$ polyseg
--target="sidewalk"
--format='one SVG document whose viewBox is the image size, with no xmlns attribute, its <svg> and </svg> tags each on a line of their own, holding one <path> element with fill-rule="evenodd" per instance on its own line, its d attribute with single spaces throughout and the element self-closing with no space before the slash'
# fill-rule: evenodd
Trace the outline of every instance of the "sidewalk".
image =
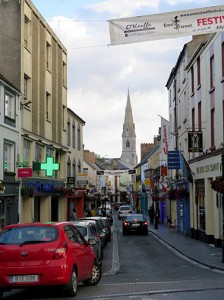
<svg viewBox="0 0 224 300">
<path fill-rule="evenodd" d="M 186 258 L 192 260 L 196 263 L 212 269 L 224 271 L 224 263 L 222 263 L 222 249 L 206 243 L 190 238 L 192 237 L 186 236 L 182 232 L 178 232 L 174 229 L 167 228 L 166 224 L 159 224 L 158 229 L 154 229 L 154 225 L 149 225 L 149 232 L 156 238 L 174 251 L 178 254 L 182 255 Z"/>
</svg>

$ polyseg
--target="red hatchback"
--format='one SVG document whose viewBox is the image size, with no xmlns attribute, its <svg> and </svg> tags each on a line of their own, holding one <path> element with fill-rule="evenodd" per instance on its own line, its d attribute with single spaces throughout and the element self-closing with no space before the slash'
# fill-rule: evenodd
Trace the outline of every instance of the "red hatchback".
<svg viewBox="0 0 224 300">
<path fill-rule="evenodd" d="M 96 262 L 96 258 L 91 244 L 95 240 L 87 242 L 71 222 L 59 222 L 57 223 L 43 223 L 15 224 L 4 227 L 0 234 L 0 298 L 2 298 L 3 292 L 16 288 L 25 288 L 37 286 L 60 286 L 65 289 L 67 296 L 75 296 L 77 292 L 77 286 L 80 281 L 87 285 L 94 285 L 98 284 L 101 278 L 102 272 L 100 265 Z"/>
</svg>

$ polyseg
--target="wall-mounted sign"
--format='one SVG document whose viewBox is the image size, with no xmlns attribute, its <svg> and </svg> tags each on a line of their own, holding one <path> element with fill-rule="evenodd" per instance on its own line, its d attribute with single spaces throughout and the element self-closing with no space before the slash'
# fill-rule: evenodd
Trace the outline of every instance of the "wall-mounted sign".
<svg viewBox="0 0 224 300">
<path fill-rule="evenodd" d="M 202 131 L 189 131 L 188 134 L 188 152 L 202 152 L 203 150 L 202 133 Z"/>
<path fill-rule="evenodd" d="M 46 162 L 47 163 L 39 163 L 33 162 L 33 171 L 45 170 L 46 172 L 46 176 L 53 176 L 53 171 L 58 171 L 60 168 L 60 164 L 58 163 L 54 163 L 54 158 L 52 157 L 47 157 Z"/>
<path fill-rule="evenodd" d="M 181 169 L 181 155 L 180 151 L 168 151 L 168 169 Z"/>
<path fill-rule="evenodd" d="M 18 168 L 17 178 L 18 177 L 24 178 L 27 177 L 32 177 L 32 168 L 28 167 L 24 167 L 26 168 Z"/>
</svg>

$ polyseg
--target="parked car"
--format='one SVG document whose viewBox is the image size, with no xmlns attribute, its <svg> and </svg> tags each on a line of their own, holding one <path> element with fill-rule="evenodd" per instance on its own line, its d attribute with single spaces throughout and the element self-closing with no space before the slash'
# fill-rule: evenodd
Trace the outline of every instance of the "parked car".
<svg viewBox="0 0 224 300">
<path fill-rule="evenodd" d="M 130 206 L 126 205 L 123 205 L 119 207 L 118 212 L 118 219 L 120 220 L 124 218 L 129 214 L 132 214 L 132 208 Z"/>
<path fill-rule="evenodd" d="M 101 219 L 101 217 L 97 216 L 91 217 L 85 217 L 78 219 L 81 220 L 90 220 L 96 224 L 98 232 L 100 236 L 102 242 L 102 246 L 104 249 L 107 243 L 106 234 L 106 229 L 104 227 L 103 223 Z"/>
<path fill-rule="evenodd" d="M 105 212 L 105 216 L 104 216 L 103 215 L 102 210 L 103 209 L 99 207 L 97 210 L 97 216 L 103 217 L 107 217 L 111 225 L 112 223 L 113 225 L 113 215 L 112 210 L 108 209 L 107 208 Z"/>
<path fill-rule="evenodd" d="M 76 296 L 78 283 L 82 282 L 86 285 L 94 285 L 98 284 L 101 278 L 102 272 L 101 266 L 97 263 L 95 254 L 92 247 L 96 243 L 95 239 L 91 239 L 88 243 L 71 222 L 53 222 L 51 223 L 39 223 L 19 224 L 9 225 L 3 228 L 0 234 L 0 298 L 2 298 L 4 291 L 13 289 L 43 286 L 59 286 L 64 289 L 67 295 L 71 297 Z"/>
<path fill-rule="evenodd" d="M 106 230 L 106 237 L 108 242 L 111 241 L 111 237 L 112 233 L 111 228 L 111 224 L 109 220 L 108 221 L 108 217 L 101 217 L 101 219 L 104 224 L 104 226 Z"/>
<path fill-rule="evenodd" d="M 131 215 L 127 215 L 123 221 L 122 226 L 122 231 L 123 235 L 127 235 L 127 234 L 132 232 L 137 233 L 141 233 L 147 235 L 148 235 L 148 222 L 146 218 L 141 214 L 129 214 Z"/>
<path fill-rule="evenodd" d="M 71 222 L 75 225 L 75 226 L 80 232 L 88 243 L 89 242 L 93 239 L 96 241 L 93 246 L 94 253 L 96 254 L 96 258 L 99 264 L 102 264 L 103 254 L 102 243 L 100 237 L 101 236 L 97 234 L 97 230 L 95 224 L 90 220 L 79 220 Z"/>
</svg>

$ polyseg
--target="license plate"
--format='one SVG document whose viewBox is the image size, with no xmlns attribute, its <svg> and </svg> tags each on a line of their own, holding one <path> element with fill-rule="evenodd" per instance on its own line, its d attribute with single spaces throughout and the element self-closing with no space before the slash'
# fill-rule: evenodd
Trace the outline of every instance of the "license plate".
<svg viewBox="0 0 224 300">
<path fill-rule="evenodd" d="M 23 282 L 21 283 L 26 282 L 38 282 L 38 275 L 22 275 L 18 276 L 11 276 L 10 278 L 10 282 L 16 283 Z"/>
<path fill-rule="evenodd" d="M 137 227 L 141 224 L 132 224 L 132 227 Z"/>
</svg>

